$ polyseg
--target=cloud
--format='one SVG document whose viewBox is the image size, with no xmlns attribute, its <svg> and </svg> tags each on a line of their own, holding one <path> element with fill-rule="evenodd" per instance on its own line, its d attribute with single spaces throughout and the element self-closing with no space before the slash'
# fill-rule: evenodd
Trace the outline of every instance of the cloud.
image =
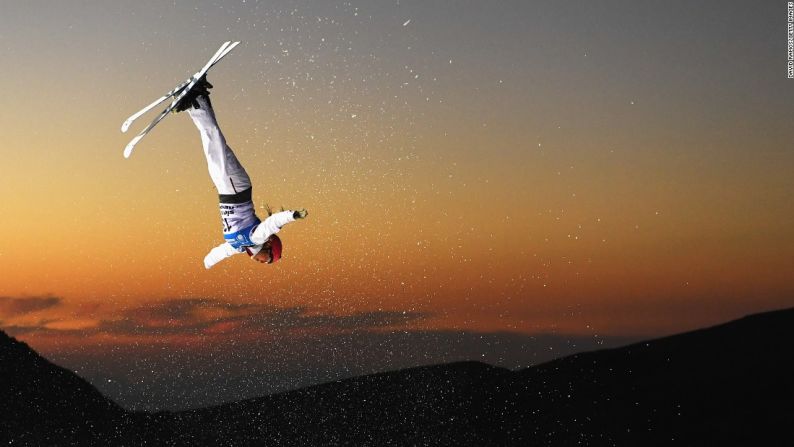
<svg viewBox="0 0 794 447">
<path fill-rule="evenodd" d="M 337 314 L 315 310 L 300 306 L 284 307 L 253 303 L 238 304 L 203 298 L 160 301 L 116 311 L 113 317 L 95 318 L 95 325 L 70 328 L 69 320 L 50 320 L 31 325 L 19 325 L 5 328 L 11 333 L 36 332 L 40 334 L 86 335 L 99 334 L 130 336 L 203 336 L 223 334 L 271 334 L 294 331 L 318 331 L 331 333 L 401 326 L 431 316 L 425 313 L 381 310 L 358 312 L 350 314 Z M 79 318 L 78 311 L 74 317 Z"/>
<path fill-rule="evenodd" d="M 100 330 L 103 332 L 140 335 L 149 333 L 166 334 L 193 334 L 210 331 L 214 329 L 242 330 L 258 332 L 292 329 L 364 329 L 400 325 L 425 317 L 426 315 L 416 312 L 373 311 L 342 315 L 312 312 L 308 308 L 299 306 L 283 307 L 251 303 L 236 304 L 209 299 L 168 300 L 154 305 L 142 306 L 125 311 L 121 319 L 101 322 Z"/>
<path fill-rule="evenodd" d="M 61 305 L 62 299 L 58 297 L 24 297 L 20 298 L 10 297 L 0 297 L 0 316 L 7 317 L 11 317 L 35 312 L 47 309 Z"/>
<path fill-rule="evenodd" d="M 394 311 L 372 311 L 370 312 L 361 312 L 349 315 L 314 315 L 310 316 L 298 315 L 295 323 L 302 327 L 320 327 L 342 329 L 376 328 L 390 326 L 401 325 L 430 316 L 431 315 L 416 312 Z"/>
</svg>

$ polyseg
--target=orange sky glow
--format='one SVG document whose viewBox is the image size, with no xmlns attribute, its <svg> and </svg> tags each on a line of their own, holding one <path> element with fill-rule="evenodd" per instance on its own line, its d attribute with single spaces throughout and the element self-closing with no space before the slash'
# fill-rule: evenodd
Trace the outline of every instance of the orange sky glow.
<svg viewBox="0 0 794 447">
<path fill-rule="evenodd" d="M 792 89 L 779 66 L 783 51 L 757 52 L 763 36 L 723 59 L 721 33 L 704 31 L 695 55 L 676 53 L 676 37 L 645 36 L 646 47 L 631 44 L 633 29 L 582 29 L 572 37 L 550 28 L 484 18 L 475 35 L 493 33 L 486 44 L 454 23 L 433 25 L 408 12 L 360 5 L 366 14 L 337 9 L 345 25 L 256 10 L 237 30 L 243 44 L 210 74 L 216 111 L 229 143 L 253 179 L 254 201 L 261 218 L 265 205 L 308 208 L 309 218 L 283 228 L 284 260 L 264 267 L 238 255 L 207 272 L 202 257 L 222 240 L 215 193 L 208 178 L 198 136 L 186 115 L 168 116 L 127 161 L 120 154 L 130 136 L 117 131 L 122 121 L 200 64 L 228 34 L 235 18 L 214 12 L 214 26 L 193 46 L 171 34 L 163 45 L 136 33 L 127 44 L 87 17 L 72 14 L 56 25 L 57 10 L 40 16 L 19 6 L 0 17 L 0 25 L 20 16 L 51 31 L 32 40 L 25 55 L 12 44 L 25 37 L 4 32 L 4 60 L 17 61 L 14 71 L 4 69 L 0 177 L 0 326 L 26 328 L 19 337 L 44 350 L 71 344 L 104 346 L 150 339 L 187 346 L 210 338 L 268 337 L 246 308 L 202 304 L 174 317 L 144 312 L 147 307 L 183 300 L 207 300 L 234 305 L 257 304 L 256 310 L 301 308 L 295 322 L 328 318 L 332 326 L 278 327 L 279 332 L 345 331 L 350 318 L 374 312 L 385 318 L 370 330 L 440 330 L 653 336 L 706 326 L 754 312 L 794 305 L 791 277 L 794 260 L 794 212 L 790 112 Z M 102 330 L 122 318 L 138 322 L 153 333 Z M 199 329 L 170 333 L 159 331 L 186 321 Z M 759 61 L 751 71 L 738 62 L 742 58 Z M 310 31 L 300 34 L 289 27 L 303 22 Z M 58 82 L 52 82 L 51 66 L 61 66 Z M 603 21 L 624 22 L 604 11 Z M 692 66 L 686 74 L 669 67 Z M 558 14 L 587 23 L 583 16 Z"/>
</svg>

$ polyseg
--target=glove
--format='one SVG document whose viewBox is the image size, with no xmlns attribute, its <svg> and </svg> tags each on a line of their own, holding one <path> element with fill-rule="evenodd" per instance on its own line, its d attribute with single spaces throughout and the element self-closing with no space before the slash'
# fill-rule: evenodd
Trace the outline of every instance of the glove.
<svg viewBox="0 0 794 447">
<path fill-rule="evenodd" d="M 200 106 L 197 100 L 197 96 L 205 96 L 209 100 L 208 96 L 210 95 L 209 89 L 214 87 L 206 79 L 206 75 L 195 82 L 197 83 L 193 87 L 176 105 L 172 111 L 174 113 L 182 112 L 191 108 L 200 109 Z"/>
<path fill-rule="evenodd" d="M 297 220 L 298 219 L 302 219 L 308 216 L 308 211 L 305 209 L 300 209 L 293 212 L 293 218 Z"/>
</svg>

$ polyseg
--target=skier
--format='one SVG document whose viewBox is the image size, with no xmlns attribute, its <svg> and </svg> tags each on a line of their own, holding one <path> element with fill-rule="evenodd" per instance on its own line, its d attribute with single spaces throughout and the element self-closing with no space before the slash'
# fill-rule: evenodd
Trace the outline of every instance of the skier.
<svg viewBox="0 0 794 447">
<path fill-rule="evenodd" d="M 279 260 L 282 253 L 282 242 L 276 234 L 286 224 L 306 217 L 308 213 L 305 209 L 282 211 L 274 214 L 268 207 L 268 216 L 263 222 L 256 216 L 252 199 L 252 189 L 250 179 L 226 141 L 220 129 L 210 102 L 208 89 L 213 87 L 203 76 L 192 89 L 175 107 L 176 112 L 187 110 L 194 123 L 199 130 L 210 176 L 219 194 L 220 210 L 225 242 L 211 250 L 204 258 L 204 266 L 208 269 L 230 256 L 245 252 L 255 261 L 270 264 Z"/>
</svg>

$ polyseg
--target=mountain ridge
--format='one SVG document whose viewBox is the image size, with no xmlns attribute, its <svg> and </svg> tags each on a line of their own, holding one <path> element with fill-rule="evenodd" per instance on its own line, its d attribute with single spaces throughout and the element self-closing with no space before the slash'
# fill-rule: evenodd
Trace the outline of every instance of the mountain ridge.
<svg viewBox="0 0 794 447">
<path fill-rule="evenodd" d="M 125 419 L 127 411 L 105 397 L 93 386 L 72 372 L 44 359 L 26 344 L 0 331 L 0 428 L 0 441 L 10 439 L 22 444 L 41 445 L 51 440 L 50 433 L 65 439 L 99 439 L 98 434 L 109 433 Z M 26 426 L 35 428 L 35 430 L 18 430 Z M 17 436 L 8 436 L 15 432 Z"/>
<path fill-rule="evenodd" d="M 74 374 L 48 362 L 24 344 L 0 333 L 0 379 L 4 383 L 0 399 L 16 408 L 3 408 L 0 441 L 10 440 L 19 445 L 38 445 L 53 441 L 74 445 L 456 445 L 667 445 L 674 443 L 709 445 L 789 445 L 790 433 L 784 428 L 794 417 L 794 313 L 793 308 L 751 315 L 711 327 L 614 348 L 581 353 L 515 371 L 473 361 L 424 366 L 362 376 L 195 410 L 151 413 L 125 411 Z"/>
</svg>

